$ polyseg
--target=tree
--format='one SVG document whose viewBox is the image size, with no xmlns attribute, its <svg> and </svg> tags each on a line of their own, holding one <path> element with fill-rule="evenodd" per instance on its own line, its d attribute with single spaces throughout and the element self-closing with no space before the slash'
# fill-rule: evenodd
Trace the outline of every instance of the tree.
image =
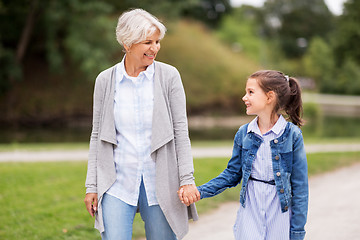
<svg viewBox="0 0 360 240">
<path fill-rule="evenodd" d="M 233 9 L 231 13 L 223 17 L 218 28 L 217 33 L 221 40 L 229 44 L 234 52 L 242 52 L 256 60 L 260 61 L 262 54 L 259 52 L 263 50 L 261 47 L 263 45 L 261 36 L 259 37 L 261 33 L 259 24 L 256 21 L 256 15 L 258 11 L 255 7 L 243 5 L 241 7 Z"/>
<path fill-rule="evenodd" d="M 316 83 L 319 90 L 323 92 L 331 92 L 337 86 L 334 86 L 334 80 L 336 80 L 336 74 L 335 63 L 333 53 L 331 46 L 327 43 L 321 38 L 315 37 L 311 42 L 309 47 L 303 59 L 304 60 L 305 74 L 310 77 L 314 79 Z"/>
<path fill-rule="evenodd" d="M 104 2 L 76 0 L 50 1 L 46 1 L 34 0 L 30 1 L 12 0 L 12 1 L 0 1 L 0 29 L 1 33 L 0 38 L 0 62 L 5 63 L 0 65 L 0 71 L 2 92 L 6 91 L 17 80 L 22 79 L 22 70 L 29 61 L 42 61 L 44 68 L 59 72 L 64 68 L 64 64 L 70 60 L 74 63 L 79 64 L 79 69 L 86 73 L 93 73 L 104 67 L 115 48 L 113 35 L 114 23 L 108 16 L 113 10 L 112 6 Z"/>
<path fill-rule="evenodd" d="M 309 43 L 314 36 L 325 37 L 333 30 L 334 19 L 323 0 L 305 0 L 301 1 L 297 0 L 266 0 L 262 13 L 259 17 L 264 27 L 264 33 L 268 38 L 279 42 L 281 48 L 287 58 L 299 58 L 305 53 Z"/>
<path fill-rule="evenodd" d="M 359 26 L 360 18 L 360 1 L 356 0 L 349 0 L 344 3 L 344 10 L 342 15 L 341 15 L 337 24 L 337 28 L 334 39 L 335 39 L 335 53 L 338 65 L 342 65 L 348 57 L 360 67 L 360 44 L 359 46 L 360 38 L 360 24 Z"/>
<path fill-rule="evenodd" d="M 230 3 L 230 0 L 198 0 L 196 1 L 190 1 L 191 4 L 187 4 L 182 11 L 182 16 L 189 17 L 199 20 L 205 23 L 209 26 L 213 28 L 217 28 L 222 18 L 232 10 Z"/>
<path fill-rule="evenodd" d="M 182 1 L 168 0 L 160 0 L 155 3 L 151 0 L 105 0 L 101 1 L 93 0 L 0 0 L 0 95 L 8 91 L 17 80 L 26 80 L 22 73 L 28 62 L 41 61 L 45 70 L 51 70 L 54 74 L 61 73 L 76 65 L 77 72 L 92 78 L 97 73 L 109 66 L 114 56 L 119 55 L 120 48 L 115 39 L 116 20 L 120 13 L 130 8 L 143 8 L 159 17 L 176 17 L 181 15 L 184 9 L 201 0 L 186 0 Z"/>
<path fill-rule="evenodd" d="M 336 80 L 337 84 L 336 93 L 352 95 L 360 95 L 360 69 L 358 64 L 354 62 L 354 60 L 347 58 L 342 66 Z"/>
</svg>

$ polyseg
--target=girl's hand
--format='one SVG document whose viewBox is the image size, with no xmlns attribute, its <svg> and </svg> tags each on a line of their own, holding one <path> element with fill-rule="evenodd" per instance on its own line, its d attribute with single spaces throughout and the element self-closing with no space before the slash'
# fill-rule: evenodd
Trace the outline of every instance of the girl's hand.
<svg viewBox="0 0 360 240">
<path fill-rule="evenodd" d="M 187 206 L 191 205 L 191 204 L 200 200 L 200 194 L 195 185 L 193 184 L 191 185 L 185 185 L 180 187 L 177 193 L 181 202 L 185 204 Z"/>
<path fill-rule="evenodd" d="M 94 217 L 95 212 L 97 212 L 98 199 L 97 198 L 97 193 L 87 193 L 84 200 L 87 210 L 92 217 Z"/>
<path fill-rule="evenodd" d="M 177 191 L 179 199 L 184 205 L 185 203 L 185 202 L 183 194 L 184 191 L 182 187 L 180 187 L 178 191 Z M 188 200 L 186 197 L 187 201 L 188 201 Z"/>
</svg>

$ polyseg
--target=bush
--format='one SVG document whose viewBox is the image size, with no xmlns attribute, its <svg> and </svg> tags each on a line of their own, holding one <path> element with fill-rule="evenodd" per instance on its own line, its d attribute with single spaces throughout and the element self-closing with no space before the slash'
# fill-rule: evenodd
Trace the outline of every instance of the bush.
<svg viewBox="0 0 360 240">
<path fill-rule="evenodd" d="M 169 32 L 162 41 L 161 48 L 158 59 L 174 66 L 180 71 L 187 96 L 188 109 L 190 113 L 199 114 L 197 113 L 220 112 L 242 113 L 243 108 L 243 103 L 241 99 L 245 92 L 245 88 L 247 77 L 252 73 L 259 69 L 259 66 L 248 58 L 240 54 L 235 53 L 202 25 L 197 23 L 185 21 L 181 21 L 172 25 L 168 24 Z"/>
</svg>

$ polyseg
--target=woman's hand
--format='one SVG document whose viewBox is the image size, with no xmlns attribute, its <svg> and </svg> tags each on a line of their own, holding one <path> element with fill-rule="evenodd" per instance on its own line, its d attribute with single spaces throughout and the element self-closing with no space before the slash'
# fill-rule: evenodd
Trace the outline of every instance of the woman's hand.
<svg viewBox="0 0 360 240">
<path fill-rule="evenodd" d="M 98 203 L 97 193 L 87 193 L 84 200 L 87 210 L 92 217 L 94 217 L 95 212 L 97 211 L 97 207 Z"/>
<path fill-rule="evenodd" d="M 187 206 L 191 205 L 191 204 L 200 200 L 200 194 L 195 185 L 196 184 L 191 184 L 193 185 L 187 185 L 181 186 L 177 192 L 179 197 L 180 201 Z"/>
</svg>

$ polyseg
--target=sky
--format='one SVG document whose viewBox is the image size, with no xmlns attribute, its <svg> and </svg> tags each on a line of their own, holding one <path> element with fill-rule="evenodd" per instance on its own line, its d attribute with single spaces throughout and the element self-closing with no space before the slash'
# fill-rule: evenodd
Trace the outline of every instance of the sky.
<svg viewBox="0 0 360 240">
<path fill-rule="evenodd" d="M 328 7 L 331 12 L 336 15 L 341 15 L 342 12 L 343 4 L 346 0 L 324 0 Z M 252 5 L 257 7 L 261 7 L 263 4 L 265 0 L 230 0 L 231 4 L 235 7 L 239 6 L 243 4 Z"/>
</svg>

